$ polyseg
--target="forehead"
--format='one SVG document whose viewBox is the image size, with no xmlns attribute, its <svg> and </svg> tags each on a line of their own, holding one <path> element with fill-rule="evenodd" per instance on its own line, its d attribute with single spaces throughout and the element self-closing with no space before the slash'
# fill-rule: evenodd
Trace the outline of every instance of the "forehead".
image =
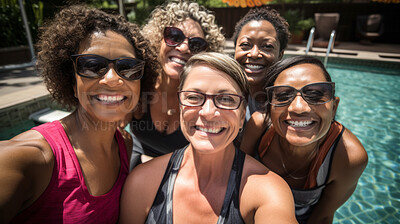
<svg viewBox="0 0 400 224">
<path fill-rule="evenodd" d="M 130 57 L 135 56 L 133 47 L 131 44 L 124 36 L 113 31 L 108 30 L 104 32 L 95 32 L 90 35 L 81 42 L 79 50 L 79 53 L 84 54 L 98 54 L 106 57 L 111 59 L 119 57 L 124 56 Z"/>
<path fill-rule="evenodd" d="M 184 21 L 174 24 L 174 26 L 182 30 L 185 35 L 185 36 L 192 37 L 204 37 L 204 33 L 200 24 L 192 19 L 190 18 L 186 18 Z"/>
<path fill-rule="evenodd" d="M 203 64 L 199 64 L 192 67 L 187 76 L 183 85 L 182 90 L 197 90 L 206 93 L 223 93 L 221 92 L 230 93 L 241 94 L 239 86 L 232 77 L 227 74 L 212 67 Z"/>
<path fill-rule="evenodd" d="M 301 65 L 296 65 L 287 69 L 286 69 L 280 73 L 274 83 L 275 87 L 277 85 L 289 85 L 297 88 L 301 88 L 303 86 L 311 83 L 320 82 L 325 82 L 327 81 L 322 70 L 319 66 L 312 64 L 299 64 Z"/>
<path fill-rule="evenodd" d="M 239 33 L 239 37 L 244 35 L 248 35 L 250 36 L 255 35 L 257 34 L 261 36 L 266 35 L 270 35 L 276 37 L 277 34 L 275 29 L 273 25 L 268 21 L 264 20 L 252 20 L 243 26 L 241 32 Z"/>
</svg>

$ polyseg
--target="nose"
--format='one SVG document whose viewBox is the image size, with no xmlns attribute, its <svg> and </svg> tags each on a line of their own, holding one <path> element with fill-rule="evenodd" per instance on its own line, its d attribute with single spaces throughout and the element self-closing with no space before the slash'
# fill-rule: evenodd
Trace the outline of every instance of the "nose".
<svg viewBox="0 0 400 224">
<path fill-rule="evenodd" d="M 311 110 L 311 108 L 307 102 L 302 97 L 300 92 L 298 92 L 292 102 L 289 104 L 288 111 L 291 111 L 297 113 L 310 112 Z"/>
<path fill-rule="evenodd" d="M 213 101 L 212 98 L 208 98 L 208 96 L 202 107 L 199 113 L 202 116 L 206 118 L 210 118 L 215 116 L 218 112 L 216 106 L 215 106 Z"/>
<path fill-rule="evenodd" d="M 184 41 L 177 46 L 175 48 L 181 52 L 188 52 L 189 50 L 189 45 L 187 37 Z"/>
<path fill-rule="evenodd" d="M 118 76 L 118 75 L 114 69 L 114 68 L 110 66 L 109 70 L 107 72 L 102 78 L 100 81 L 101 84 L 104 84 L 109 86 L 112 87 L 118 86 L 123 84 L 123 82 L 122 78 Z"/>
<path fill-rule="evenodd" d="M 262 56 L 259 49 L 257 45 L 254 45 L 251 49 L 249 53 L 248 52 L 247 57 L 251 58 L 255 58 L 262 57 Z"/>
</svg>

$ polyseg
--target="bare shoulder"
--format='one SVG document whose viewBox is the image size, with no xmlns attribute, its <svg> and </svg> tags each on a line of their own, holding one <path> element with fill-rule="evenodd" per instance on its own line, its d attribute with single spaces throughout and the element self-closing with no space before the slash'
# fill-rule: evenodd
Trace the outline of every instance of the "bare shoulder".
<svg viewBox="0 0 400 224">
<path fill-rule="evenodd" d="M 168 155 L 161 156 L 139 165 L 134 168 L 128 176 L 124 186 L 121 198 L 120 219 L 120 223 L 144 223 L 155 198 L 167 166 L 171 154 L 166 154 Z"/>
<path fill-rule="evenodd" d="M 0 155 L 1 160 L 5 159 L 4 162 L 16 162 L 17 164 L 32 163 L 44 163 L 53 162 L 54 158 L 52 150 L 49 144 L 39 132 L 33 130 L 29 130 L 20 134 L 9 140 L 4 141 L 0 141 Z M 2 158 L 2 156 L 10 156 L 7 158 Z"/>
<path fill-rule="evenodd" d="M 287 183 L 278 175 L 271 171 L 252 157 L 247 156 L 243 172 L 242 181 L 242 191 L 240 208 L 243 217 L 246 221 L 258 223 L 295 223 L 294 202 L 291 191 Z"/>
<path fill-rule="evenodd" d="M 265 114 L 260 112 L 254 112 L 249 120 L 246 125 L 245 128 L 243 135 L 242 142 L 240 148 L 245 152 L 248 154 L 253 155 L 257 144 L 259 139 L 263 133 L 266 127 L 265 120 Z"/>
<path fill-rule="evenodd" d="M 358 168 L 364 169 L 368 162 L 368 156 L 366 151 L 362 144 L 359 140 L 350 130 L 346 129 L 343 134 L 342 138 L 338 145 L 338 147 L 335 154 L 343 160 L 348 161 L 349 168 L 353 167 Z"/>
<path fill-rule="evenodd" d="M 0 222 L 8 222 L 11 218 L 34 202 L 43 192 L 50 180 L 54 165 L 54 158 L 52 150 L 47 142 L 39 132 L 31 130 L 19 135 L 9 140 L 0 142 L 0 189 L 2 189 L 0 192 Z"/>
</svg>

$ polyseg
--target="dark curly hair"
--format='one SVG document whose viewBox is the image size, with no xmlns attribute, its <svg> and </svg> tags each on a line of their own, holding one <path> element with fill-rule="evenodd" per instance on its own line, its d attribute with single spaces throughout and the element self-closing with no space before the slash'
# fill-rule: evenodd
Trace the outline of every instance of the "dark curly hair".
<svg viewBox="0 0 400 224">
<path fill-rule="evenodd" d="M 148 91 L 152 91 L 158 72 L 159 67 L 156 54 L 150 50 L 149 44 L 141 34 L 139 27 L 135 24 L 130 23 L 121 16 L 108 14 L 100 10 L 83 5 L 74 5 L 61 10 L 47 25 L 42 28 L 37 46 L 38 50 L 37 67 L 45 83 L 48 90 L 56 101 L 67 108 L 71 109 L 79 105 L 78 99 L 74 96 L 74 92 L 73 88 L 76 83 L 73 63 L 69 56 L 78 53 L 81 42 L 95 32 L 104 32 L 110 30 L 123 36 L 132 44 L 134 51 L 136 57 L 146 62 L 144 70 L 144 75 L 141 81 L 141 92 Z"/>
<path fill-rule="evenodd" d="M 253 8 L 243 17 L 239 20 L 235 26 L 234 35 L 233 33 L 232 39 L 234 42 L 235 47 L 236 45 L 237 39 L 243 27 L 248 23 L 253 20 L 258 21 L 265 20 L 271 23 L 274 27 L 277 33 L 277 36 L 280 43 L 280 52 L 286 49 L 290 35 L 289 29 L 289 25 L 286 20 L 282 17 L 280 15 L 275 9 L 271 9 L 268 7 L 263 7 L 261 8 Z"/>
</svg>

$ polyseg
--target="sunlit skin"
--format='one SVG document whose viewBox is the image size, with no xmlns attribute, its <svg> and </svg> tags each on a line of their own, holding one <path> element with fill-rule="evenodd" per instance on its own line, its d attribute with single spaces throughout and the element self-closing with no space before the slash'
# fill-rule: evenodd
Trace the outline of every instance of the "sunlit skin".
<svg viewBox="0 0 400 224">
<path fill-rule="evenodd" d="M 140 95 L 140 80 L 126 80 L 120 77 L 113 68 L 113 64 L 110 62 L 110 68 L 104 76 L 100 78 L 86 78 L 75 74 L 76 80 L 76 85 L 74 88 L 75 94 L 79 99 L 82 109 L 78 109 L 79 113 L 87 114 L 95 120 L 110 122 L 117 122 L 126 116 L 129 112 L 133 110 L 137 103 Z M 104 57 L 110 59 L 125 57 L 130 57 L 135 58 L 134 50 L 131 44 L 121 35 L 111 31 L 107 31 L 104 33 L 96 33 L 81 43 L 79 51 L 79 54 L 96 54 Z M 111 101 L 99 100 L 102 98 L 112 98 L 116 99 Z"/>
<path fill-rule="evenodd" d="M 246 73 L 251 87 L 250 92 L 254 99 L 258 92 L 262 92 L 263 79 L 266 71 L 270 66 L 281 58 L 283 54 L 280 50 L 280 45 L 275 28 L 271 23 L 265 20 L 258 21 L 254 20 L 244 25 L 240 33 L 239 33 L 235 49 L 235 58 L 241 65 Z"/>
<path fill-rule="evenodd" d="M 296 97 L 289 105 L 281 107 L 271 106 L 271 119 L 278 135 L 285 139 L 290 144 L 294 146 L 307 146 L 314 147 L 318 140 L 319 140 L 325 136 L 329 129 L 336 112 L 339 101 L 338 97 L 334 100 L 324 104 L 318 105 L 309 105 L 301 96 L 298 92 Z M 324 76 L 322 71 L 318 66 L 310 64 L 301 64 L 303 65 L 294 66 L 287 69 L 282 72 L 275 81 L 274 86 L 287 85 L 291 86 L 297 89 L 301 89 L 305 85 L 318 82 L 326 82 L 326 78 Z M 294 127 L 288 124 L 288 121 L 312 121 L 312 123 L 305 127 Z"/>
<path fill-rule="evenodd" d="M 167 46 L 164 40 L 161 40 L 161 45 L 159 55 L 159 60 L 162 67 L 161 75 L 159 77 L 156 85 L 153 99 L 150 105 L 150 111 L 153 122 L 157 131 L 166 134 L 170 134 L 176 131 L 179 126 L 179 105 L 176 92 L 179 84 L 179 75 L 187 61 L 192 55 L 188 45 L 188 38 L 180 44 L 174 47 Z M 189 18 L 180 23 L 173 25 L 175 27 L 181 29 L 186 37 L 199 37 L 204 38 L 204 34 L 199 23 Z M 139 113 L 134 117 L 139 118 L 143 115 Z"/>
<path fill-rule="evenodd" d="M 163 71 L 168 77 L 172 79 L 179 80 L 179 75 L 182 70 L 184 65 L 188 59 L 192 56 L 192 52 L 190 50 L 188 46 L 188 41 L 187 39 L 177 46 L 173 47 L 167 46 L 164 40 L 162 40 L 160 50 L 159 56 Z M 181 23 L 175 24 L 174 27 L 181 29 L 186 37 L 198 37 L 205 38 L 203 31 L 199 23 L 189 18 L 188 18 Z"/>
<path fill-rule="evenodd" d="M 283 177 L 291 188 L 304 189 L 308 176 L 314 160 L 318 155 L 321 145 L 326 138 L 340 101 L 339 97 L 335 97 L 332 101 L 319 105 L 313 105 L 306 102 L 299 92 L 289 105 L 279 107 L 270 105 L 272 126 L 276 132 L 273 136 L 267 149 L 260 149 L 257 145 L 265 132 L 265 113 L 255 112 L 247 124 L 243 139 L 247 141 L 242 141 L 241 150 L 254 155 L 256 150 L 267 150 L 261 159 L 262 163 Z M 355 190 L 359 178 L 366 166 L 368 161 L 367 153 L 358 139 L 348 129 L 344 129 L 342 136 L 338 140 L 332 155 L 330 169 L 322 194 L 317 203 L 313 206 L 312 211 L 307 223 L 332 223 L 335 212 L 351 195 Z M 300 89 L 308 84 L 327 81 L 321 68 L 316 65 L 304 63 L 292 66 L 281 72 L 275 81 L 273 86 L 287 85 Z M 294 121 L 298 121 L 297 125 Z"/>
<path fill-rule="evenodd" d="M 243 125 L 245 113 L 243 111 L 244 104 L 242 103 L 240 107 L 242 107 L 235 110 L 226 110 L 215 107 L 212 98 L 208 98 L 203 106 L 196 107 L 184 106 L 181 105 L 181 117 L 182 131 L 188 140 L 197 151 L 202 152 L 224 150 L 235 138 L 239 130 Z M 235 83 L 233 79 L 226 74 L 209 67 L 203 66 L 195 66 L 190 72 L 181 91 L 196 91 L 208 94 L 212 94 L 227 93 L 231 94 L 242 95 L 239 86 Z M 209 129 L 215 129 L 213 130 L 219 133 L 214 133 L 203 131 Z"/>
</svg>

